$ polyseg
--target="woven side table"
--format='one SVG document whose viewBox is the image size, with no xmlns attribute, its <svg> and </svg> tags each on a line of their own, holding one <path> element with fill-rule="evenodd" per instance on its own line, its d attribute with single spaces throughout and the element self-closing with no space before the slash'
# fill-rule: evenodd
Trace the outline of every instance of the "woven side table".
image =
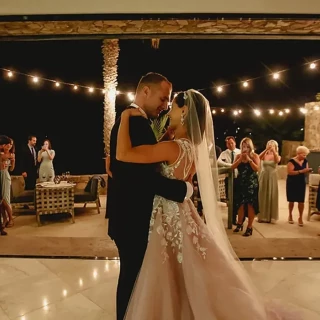
<svg viewBox="0 0 320 320">
<path fill-rule="evenodd" d="M 52 185 L 40 186 L 41 185 L 36 186 L 35 202 L 36 212 L 36 218 L 39 226 L 41 225 L 40 216 L 42 215 L 63 213 L 67 213 L 71 214 L 73 224 L 75 222 L 74 217 L 74 184 L 60 185 L 61 184 L 56 185 Z"/>
</svg>

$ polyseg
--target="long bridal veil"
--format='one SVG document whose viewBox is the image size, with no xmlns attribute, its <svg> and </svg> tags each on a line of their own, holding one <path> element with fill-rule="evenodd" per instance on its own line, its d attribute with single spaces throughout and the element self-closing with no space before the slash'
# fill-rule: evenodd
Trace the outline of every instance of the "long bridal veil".
<svg viewBox="0 0 320 320">
<path fill-rule="evenodd" d="M 215 147 L 212 115 L 208 100 L 201 94 L 194 90 L 189 90 L 185 92 L 185 103 L 188 108 L 188 120 L 186 124 L 189 135 L 194 146 L 196 170 L 203 208 L 203 212 L 209 232 L 211 236 L 220 250 L 226 263 L 226 272 L 214 276 L 225 277 L 232 272 L 237 280 L 234 284 L 226 283 L 226 285 L 231 285 L 233 294 L 238 291 L 241 300 L 245 297 L 251 309 L 255 309 L 254 315 L 260 315 L 259 319 L 267 319 L 266 313 L 263 300 L 259 293 L 256 289 L 240 261 L 234 251 L 228 239 L 223 222 L 221 212 L 218 203 L 218 172 L 217 161 L 215 153 Z M 203 110 L 196 108 L 196 104 L 204 106 Z"/>
</svg>

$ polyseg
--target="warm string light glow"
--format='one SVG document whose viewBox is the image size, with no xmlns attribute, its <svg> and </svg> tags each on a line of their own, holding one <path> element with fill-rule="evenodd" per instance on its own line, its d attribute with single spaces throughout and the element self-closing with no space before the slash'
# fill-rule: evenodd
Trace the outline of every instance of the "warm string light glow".
<svg viewBox="0 0 320 320">
<path fill-rule="evenodd" d="M 271 115 L 278 115 L 281 117 L 285 115 L 289 115 L 291 113 L 292 109 L 295 110 L 299 110 L 301 114 L 305 114 L 307 113 L 307 109 L 303 107 L 299 108 L 291 108 L 293 109 L 286 108 L 281 110 L 276 110 L 272 108 L 268 109 L 262 109 L 264 110 L 258 109 L 253 109 L 253 114 L 259 117 L 265 113 L 269 113 Z M 225 114 L 229 111 L 234 116 L 239 116 L 242 114 L 242 110 L 237 108 L 233 109 L 233 108 L 228 109 L 222 108 L 215 108 L 213 109 L 212 110 L 212 114 L 216 115 L 220 112 L 221 114 Z M 313 110 L 318 111 L 320 110 L 320 104 L 313 107 Z M 250 110 L 247 111 L 250 112 Z"/>
<path fill-rule="evenodd" d="M 52 82 L 56 88 L 64 86 L 72 87 L 73 91 L 77 91 L 81 89 L 84 89 L 91 94 L 97 91 L 105 95 L 106 91 L 102 88 L 94 87 L 60 81 L 59 82 L 55 80 L 41 77 L 35 75 L 24 73 L 17 71 L 11 70 L 4 68 L 0 68 L 0 70 L 4 71 L 8 79 L 12 79 L 18 75 L 27 77 L 31 78 L 32 82 L 36 84 L 40 82 Z M 239 85 L 239 83 L 244 90 L 250 87 L 250 82 L 258 79 L 265 78 L 271 76 L 275 80 L 281 80 L 281 74 L 290 70 L 291 69 L 285 69 L 283 70 L 279 70 L 266 75 L 253 78 L 242 81 L 231 83 L 227 83 L 223 85 L 213 86 L 213 87 L 217 92 L 219 94 L 225 91 L 225 87 L 233 85 Z M 131 92 L 125 92 L 117 90 L 116 92 L 116 96 L 121 95 L 126 95 L 130 101 L 134 101 L 134 94 Z M 311 70 L 317 69 L 317 63 L 320 59 L 318 59 L 313 61 L 302 64 L 302 66 L 307 66 Z M 203 91 L 209 88 L 201 88 L 203 89 L 198 89 L 198 91 Z"/>
</svg>

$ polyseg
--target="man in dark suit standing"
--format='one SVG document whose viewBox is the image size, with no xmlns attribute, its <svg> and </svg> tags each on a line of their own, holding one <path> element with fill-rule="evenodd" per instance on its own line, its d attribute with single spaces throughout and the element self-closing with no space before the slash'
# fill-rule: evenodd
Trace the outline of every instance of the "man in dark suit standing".
<svg viewBox="0 0 320 320">
<path fill-rule="evenodd" d="M 37 139 L 34 135 L 30 135 L 28 138 L 28 143 L 22 150 L 20 157 L 20 168 L 23 178 L 24 176 L 25 182 L 25 189 L 28 190 L 32 190 L 35 188 L 37 176 L 37 152 L 35 148 L 37 140 Z"/>
<path fill-rule="evenodd" d="M 108 202 L 113 201 L 109 205 L 113 209 L 108 211 L 109 223 L 109 235 L 115 242 L 119 251 L 120 263 L 120 272 L 117 291 L 117 320 L 123 320 L 134 285 L 143 261 L 148 242 L 149 228 L 155 194 L 177 202 L 183 202 L 188 192 L 191 197 L 193 187 L 184 182 L 163 177 L 158 171 L 158 164 L 146 164 L 124 163 L 116 159 L 117 136 L 120 123 L 119 118 L 112 129 L 110 143 L 110 171 L 112 175 L 112 192 L 108 192 Z M 134 102 L 129 107 L 138 108 L 146 114 L 149 119 L 157 118 L 162 111 L 167 109 L 171 94 L 172 84 L 162 75 L 155 73 L 149 73 L 142 77 L 138 85 Z M 156 144 L 156 139 L 150 125 L 150 120 L 143 117 L 131 117 L 130 122 L 130 137 L 133 146 Z"/>
</svg>

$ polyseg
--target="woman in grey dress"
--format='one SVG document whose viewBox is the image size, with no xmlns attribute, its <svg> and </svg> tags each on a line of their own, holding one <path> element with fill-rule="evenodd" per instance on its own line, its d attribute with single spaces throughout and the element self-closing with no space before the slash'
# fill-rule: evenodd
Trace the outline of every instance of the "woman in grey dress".
<svg viewBox="0 0 320 320">
<path fill-rule="evenodd" d="M 0 180 L 1 186 L 2 199 L 1 212 L 3 219 L 2 228 L 6 228 L 14 226 L 12 209 L 10 204 L 11 198 L 11 177 L 9 171 L 13 171 L 15 166 L 15 162 L 14 143 L 12 139 L 10 139 L 10 143 L 3 146 L 3 152 L 1 153 L 2 161 L 5 162 L 5 166 L 1 170 Z"/>
<path fill-rule="evenodd" d="M 42 164 L 40 164 L 39 173 L 39 178 L 40 182 L 54 181 L 55 174 L 53 164 L 53 160 L 55 156 L 55 152 L 56 151 L 52 150 L 50 141 L 46 139 L 43 144 L 42 148 L 41 149 L 38 153 L 38 162 Z"/>
<path fill-rule="evenodd" d="M 258 222 L 265 222 L 270 223 L 270 222 L 278 220 L 279 216 L 279 200 L 278 189 L 277 168 L 277 164 L 282 160 L 278 153 L 278 144 L 275 140 L 271 140 L 267 142 L 266 149 L 259 155 L 261 162 L 261 171 L 259 177 L 259 205 L 260 211 L 258 217 Z"/>
</svg>

